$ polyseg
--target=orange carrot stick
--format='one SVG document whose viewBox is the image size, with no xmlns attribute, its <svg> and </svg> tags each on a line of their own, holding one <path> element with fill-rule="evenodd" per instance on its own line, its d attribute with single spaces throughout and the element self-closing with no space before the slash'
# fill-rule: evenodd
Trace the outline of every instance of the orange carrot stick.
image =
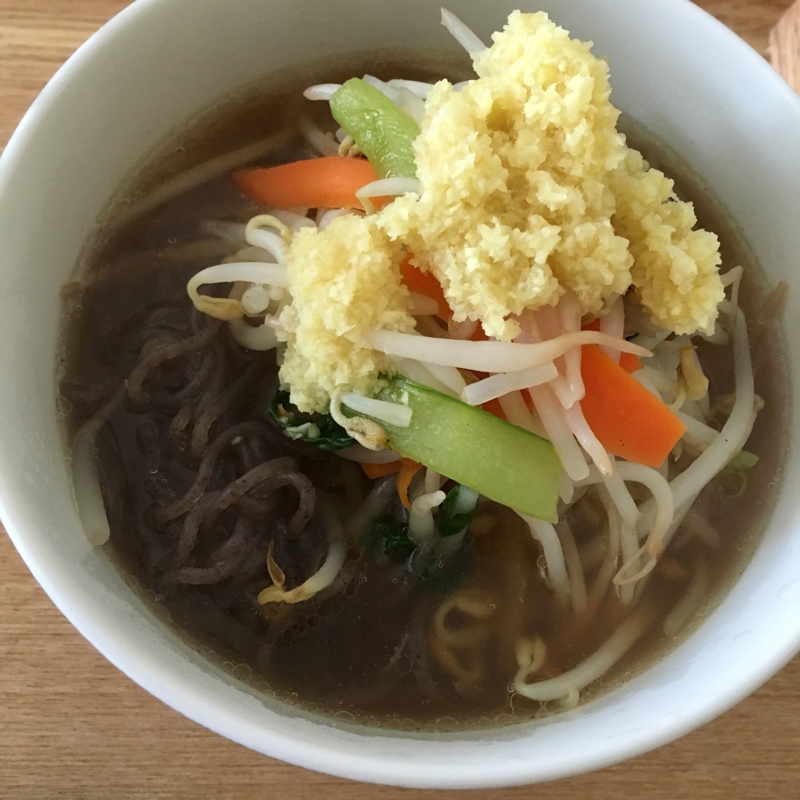
<svg viewBox="0 0 800 800">
<path fill-rule="evenodd" d="M 407 255 L 400 266 L 402 281 L 410 291 L 427 296 L 435 301 L 438 306 L 438 316 L 446 322 L 452 318 L 452 312 L 446 300 L 440 282 L 429 272 L 424 272 L 411 264 L 411 256 Z"/>
<path fill-rule="evenodd" d="M 331 156 L 293 162 L 270 168 L 242 170 L 233 174 L 233 180 L 240 191 L 262 205 L 283 208 L 289 208 L 298 206 L 316 208 L 364 208 L 354 193 L 359 189 L 377 179 L 373 168 L 366 159 Z"/>
<path fill-rule="evenodd" d="M 659 467 L 687 429 L 675 413 L 610 358 L 596 345 L 584 345 L 582 349 L 581 370 L 586 392 L 580 403 L 585 419 L 600 442 L 609 453 L 652 467 Z"/>
<path fill-rule="evenodd" d="M 619 366 L 628 373 L 633 373 L 643 368 L 643 365 L 639 357 L 631 353 L 620 353 Z"/>
<path fill-rule="evenodd" d="M 422 465 L 410 459 L 403 458 L 400 473 L 398 477 L 397 486 L 398 495 L 403 505 L 410 511 L 411 505 L 408 496 L 408 490 L 412 479 L 417 472 L 421 469 Z"/>
<path fill-rule="evenodd" d="M 392 462 L 375 464 L 367 463 L 361 463 L 360 465 L 367 477 L 373 480 L 400 471 L 402 467 L 402 460 L 398 459 Z"/>
</svg>

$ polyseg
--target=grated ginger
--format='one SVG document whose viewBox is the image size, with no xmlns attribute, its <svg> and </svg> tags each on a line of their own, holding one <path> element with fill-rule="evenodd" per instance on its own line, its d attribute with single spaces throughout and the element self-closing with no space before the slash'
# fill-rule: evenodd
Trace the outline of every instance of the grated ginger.
<svg viewBox="0 0 800 800">
<path fill-rule="evenodd" d="M 702 229 L 694 230 L 697 220 L 693 205 L 676 199 L 673 192 L 674 182 L 658 170 L 648 168 L 640 153 L 630 148 L 623 165 L 612 173 L 610 182 L 617 199 L 617 209 L 613 220 L 616 230 L 628 239 L 634 260 L 632 280 L 641 303 L 657 324 L 678 334 L 713 333 L 719 305 L 725 296 L 719 273 L 720 258 L 718 237 Z"/>
<path fill-rule="evenodd" d="M 335 219 L 322 231 L 312 228 L 302 228 L 293 234 L 287 256 L 288 289 L 293 301 L 281 311 L 279 337 L 287 344 L 280 372 L 281 382 L 291 388 L 291 400 L 302 412 L 327 411 L 331 395 L 338 386 L 369 394 L 375 390 L 379 373 L 395 371 L 388 358 L 366 346 L 363 341 L 369 330 L 376 326 L 395 331 L 410 332 L 416 324 L 408 311 L 409 293 L 400 280 L 399 263 L 402 257 L 402 246 L 391 242 L 371 218 L 349 213 Z"/>
<path fill-rule="evenodd" d="M 363 337 L 372 326 L 407 332 L 414 328 L 398 267 L 405 246 L 414 254 L 414 263 L 438 278 L 456 321 L 480 320 L 488 336 L 510 340 L 520 332 L 514 317 L 523 311 L 557 303 L 567 288 L 577 296 L 584 314 L 601 314 L 633 285 L 642 304 L 658 324 L 677 333 L 712 332 L 723 290 L 719 274 L 719 244 L 715 235 L 698 229 L 692 204 L 679 201 L 673 194 L 673 183 L 630 148 L 616 128 L 619 112 L 611 103 L 607 64 L 591 54 L 591 44 L 574 40 L 543 13 L 512 13 L 504 30 L 493 35 L 493 45 L 473 57 L 478 77 L 458 92 L 444 79 L 430 91 L 414 153 L 422 192 L 398 198 L 376 215 L 339 217 L 323 232 L 305 229 L 295 233 L 287 252 L 292 303 L 282 314 L 288 345 L 280 376 L 300 410 L 324 410 L 335 387 L 367 392 L 374 390 L 379 373 L 392 367 L 385 357 L 363 345 Z"/>
</svg>

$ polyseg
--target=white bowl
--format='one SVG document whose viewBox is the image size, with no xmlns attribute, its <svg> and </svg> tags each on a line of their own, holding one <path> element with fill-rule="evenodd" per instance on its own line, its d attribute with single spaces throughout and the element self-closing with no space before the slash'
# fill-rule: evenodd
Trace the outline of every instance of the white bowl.
<svg viewBox="0 0 800 800">
<path fill-rule="evenodd" d="M 110 660 L 146 689 L 190 718 L 250 748 L 305 767 L 355 779 L 407 786 L 465 788 L 543 781 L 611 764 L 670 741 L 722 712 L 759 686 L 800 649 L 800 509 L 797 493 L 782 492 L 764 540 L 736 586 L 696 633 L 651 669 L 586 706 L 545 721 L 490 731 L 429 737 L 338 727 L 254 694 L 203 659 L 155 617 L 117 572 L 103 551 L 86 545 L 72 498 L 63 435 L 55 404 L 55 371 L 61 304 L 58 288 L 71 277 L 80 252 L 97 219 L 123 180 L 166 136 L 203 111 L 269 73 L 315 58 L 341 57 L 376 48 L 455 48 L 438 23 L 439 2 L 409 0 L 401 5 L 355 0 L 321 3 L 316 0 L 139 0 L 81 47 L 33 104 L 0 161 L 0 330 L 4 344 L 4 378 L 0 385 L 0 461 L 2 518 L 13 541 L 38 581 L 73 624 Z M 800 306 L 795 276 L 800 245 L 800 101 L 763 60 L 723 26 L 685 0 L 540 0 L 519 3 L 524 10 L 544 10 L 579 37 L 594 40 L 596 53 L 610 55 L 615 103 L 670 144 L 723 199 L 772 282 L 786 278 L 793 286 L 786 315 L 789 369 L 795 383 L 800 372 Z M 451 8 L 487 40 L 517 3 L 452 0 Z M 791 448 L 783 479 L 789 487 L 798 483 L 797 414 L 791 416 Z"/>
</svg>

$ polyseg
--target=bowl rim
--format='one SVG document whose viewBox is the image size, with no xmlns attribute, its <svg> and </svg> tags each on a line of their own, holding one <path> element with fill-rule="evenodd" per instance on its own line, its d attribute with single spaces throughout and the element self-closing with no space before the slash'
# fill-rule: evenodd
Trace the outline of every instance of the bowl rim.
<svg viewBox="0 0 800 800">
<path fill-rule="evenodd" d="M 296 765 L 345 778 L 415 788 L 491 788 L 551 780 L 598 769 L 641 754 L 665 744 L 702 725 L 735 705 L 779 671 L 800 649 L 800 627 L 755 668 L 740 677 L 734 688 L 685 713 L 682 717 L 661 721 L 627 742 L 551 764 L 549 768 L 533 767 L 526 762 L 500 765 L 490 761 L 468 773 L 455 774 L 449 764 L 425 765 L 425 774 L 410 778 L 401 760 L 358 753 L 344 743 L 342 749 L 307 741 L 278 731 L 247 723 L 193 685 L 156 666 L 144 652 L 131 653 L 125 635 L 97 620 L 86 605 L 73 600 L 26 541 L 25 527 L 19 518 L 19 502 L 8 497 L 4 483 L 0 487 L 0 514 L 9 536 L 31 573 L 71 624 L 110 662 L 154 696 L 183 715 L 223 736 L 255 750 Z M 124 33 L 132 21 L 171 0 L 135 0 L 93 34 L 60 67 L 24 115 L 0 157 L 0 197 L 4 197 L 16 160 L 26 147 L 36 127 L 46 121 L 49 107 L 61 90 L 90 66 L 96 50 Z M 800 124 L 800 98 L 779 74 L 760 55 L 729 28 L 689 0 L 649 0 L 708 30 L 757 73 L 795 106 Z"/>
</svg>

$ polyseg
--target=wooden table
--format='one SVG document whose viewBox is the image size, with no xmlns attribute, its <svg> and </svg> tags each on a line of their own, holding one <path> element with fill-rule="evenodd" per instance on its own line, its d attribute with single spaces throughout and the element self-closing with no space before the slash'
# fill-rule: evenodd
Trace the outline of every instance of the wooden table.
<svg viewBox="0 0 800 800">
<path fill-rule="evenodd" d="M 104 660 L 64 619 L 30 575 L 3 531 L 0 543 L 0 798 L 191 798 L 197 800 L 216 798 L 377 798 L 444 798 L 453 794 L 378 788 L 320 775 L 268 759 L 214 735 L 161 704 Z M 800 657 L 754 695 L 717 720 L 681 740 L 628 763 L 585 776 L 536 787 L 469 793 L 476 800 L 536 797 L 541 800 L 597 798 L 723 800 L 745 798 L 800 798 Z M 0 143 L 5 143 L 25 110 L 48 79 L 81 42 L 128 3 L 123 0 L 0 0 Z M 769 32 L 792 0 L 700 0 L 702 5 L 766 55 Z"/>
</svg>

